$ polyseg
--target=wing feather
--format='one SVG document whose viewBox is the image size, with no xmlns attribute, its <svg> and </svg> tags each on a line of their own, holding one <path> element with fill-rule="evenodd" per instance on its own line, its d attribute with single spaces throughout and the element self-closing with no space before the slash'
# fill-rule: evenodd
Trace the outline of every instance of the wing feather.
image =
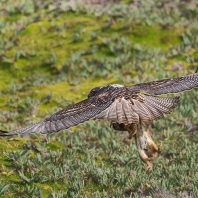
<svg viewBox="0 0 198 198">
<path fill-rule="evenodd" d="M 176 93 L 181 92 L 187 90 L 189 90 L 193 88 L 198 87 L 198 73 L 194 73 L 196 74 L 187 75 L 182 77 L 170 79 L 166 79 L 147 83 L 138 84 L 132 87 L 132 88 L 136 88 L 144 91 L 147 93 L 157 95 L 171 93 Z"/>
<path fill-rule="evenodd" d="M 64 109 L 41 121 L 30 125 L 25 128 L 13 131 L 9 133 L 8 133 L 4 131 L 0 131 L 0 135 L 2 136 L 6 136 L 11 135 L 29 133 L 33 132 L 48 133 L 58 132 L 58 131 L 72 127 L 89 120 L 95 118 L 95 116 L 99 114 L 106 109 L 111 105 L 112 101 L 111 97 L 108 97 L 108 93 L 105 95 L 104 93 L 102 97 L 92 97 L 82 101 L 65 109 Z"/>
<path fill-rule="evenodd" d="M 140 116 L 141 120 L 145 120 L 143 119 L 145 118 L 149 120 L 152 120 L 152 114 L 149 110 L 147 104 L 146 106 L 143 102 L 136 100 L 134 100 L 134 106 L 132 106 L 132 109 Z"/>
<path fill-rule="evenodd" d="M 150 96 L 144 95 L 144 102 L 143 102 L 136 100 L 132 100 L 134 101 L 134 105 L 132 107 L 133 110 L 139 115 L 140 119 L 146 122 L 151 122 L 160 118 L 163 117 L 164 114 L 170 114 L 174 107 L 175 108 L 179 101 L 179 97 L 167 98 L 159 98 L 154 96 Z"/>
</svg>

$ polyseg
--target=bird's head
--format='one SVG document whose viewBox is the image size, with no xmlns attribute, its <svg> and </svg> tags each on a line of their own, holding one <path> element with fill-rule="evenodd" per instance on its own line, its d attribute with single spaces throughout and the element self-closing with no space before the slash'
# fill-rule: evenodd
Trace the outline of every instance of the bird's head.
<svg viewBox="0 0 198 198">
<path fill-rule="evenodd" d="M 115 89 L 122 87 L 125 87 L 123 85 L 117 84 L 110 84 L 112 85 L 102 86 L 96 87 L 92 89 L 88 95 L 88 98 L 101 94 L 106 91 L 108 90 Z"/>
<path fill-rule="evenodd" d="M 89 98 L 96 95 L 99 91 L 100 90 L 104 87 L 102 86 L 98 86 L 100 87 L 96 87 L 91 90 L 88 95 L 88 99 Z"/>
</svg>

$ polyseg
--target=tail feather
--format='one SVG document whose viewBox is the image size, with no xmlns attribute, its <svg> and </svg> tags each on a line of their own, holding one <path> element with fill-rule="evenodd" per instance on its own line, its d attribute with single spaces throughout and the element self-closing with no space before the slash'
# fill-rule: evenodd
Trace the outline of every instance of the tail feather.
<svg viewBox="0 0 198 198">
<path fill-rule="evenodd" d="M 127 120 L 124 114 L 122 103 L 121 101 L 120 103 L 116 103 L 116 110 L 118 123 L 127 123 Z"/>
<path fill-rule="evenodd" d="M 175 108 L 179 101 L 179 97 L 169 98 L 159 98 L 154 96 L 150 96 L 144 95 L 145 102 L 143 103 L 139 101 L 134 101 L 135 105 L 132 106 L 132 108 L 140 117 L 140 119 L 146 122 L 151 122 L 154 120 L 156 120 L 163 117 L 164 114 L 168 114 L 171 113 L 174 108 Z"/>
</svg>

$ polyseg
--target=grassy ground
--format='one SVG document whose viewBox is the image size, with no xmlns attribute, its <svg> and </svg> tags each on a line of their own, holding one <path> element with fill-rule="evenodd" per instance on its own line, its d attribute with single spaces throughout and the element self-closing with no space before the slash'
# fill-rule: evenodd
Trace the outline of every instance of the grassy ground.
<svg viewBox="0 0 198 198">
<path fill-rule="evenodd" d="M 124 1 L 106 8 L 78 7 L 73 10 L 66 8 L 63 3 L 59 5 L 49 1 L 20 1 L 8 0 L 0 3 L 0 74 L 0 128 L 6 130 L 11 130 L 22 127 L 46 117 L 70 104 L 77 102 L 87 97 L 89 90 L 96 86 L 114 83 L 122 83 L 126 85 L 194 73 L 198 65 L 198 34 L 197 17 L 198 11 L 196 3 L 190 2 L 166 1 L 166 3 L 147 1 L 138 5 L 129 1 Z M 36 134 L 24 137 L 0 138 L 0 196 L 5 197 L 156 197 L 198 197 L 198 151 L 198 132 L 188 132 L 197 122 L 198 114 L 198 92 L 194 90 L 186 93 L 181 93 L 181 102 L 171 115 L 153 123 L 151 129 L 155 141 L 162 149 L 162 153 L 154 162 L 154 169 L 152 173 L 147 173 L 144 165 L 139 158 L 133 141 L 128 140 L 128 134 L 114 131 L 108 124 L 102 121 L 92 121 L 59 133 L 48 136 L 49 143 L 45 143 L 43 135 Z"/>
</svg>

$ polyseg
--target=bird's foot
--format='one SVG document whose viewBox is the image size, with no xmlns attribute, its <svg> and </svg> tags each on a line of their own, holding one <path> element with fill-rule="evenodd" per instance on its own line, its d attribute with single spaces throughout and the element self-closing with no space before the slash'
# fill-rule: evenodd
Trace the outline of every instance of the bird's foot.
<svg viewBox="0 0 198 198">
<path fill-rule="evenodd" d="M 132 137 L 136 134 L 137 130 L 137 124 L 132 124 L 134 123 L 127 125 L 125 125 L 125 129 L 128 131 L 129 135 L 129 137 L 127 138 L 132 139 Z"/>
</svg>

